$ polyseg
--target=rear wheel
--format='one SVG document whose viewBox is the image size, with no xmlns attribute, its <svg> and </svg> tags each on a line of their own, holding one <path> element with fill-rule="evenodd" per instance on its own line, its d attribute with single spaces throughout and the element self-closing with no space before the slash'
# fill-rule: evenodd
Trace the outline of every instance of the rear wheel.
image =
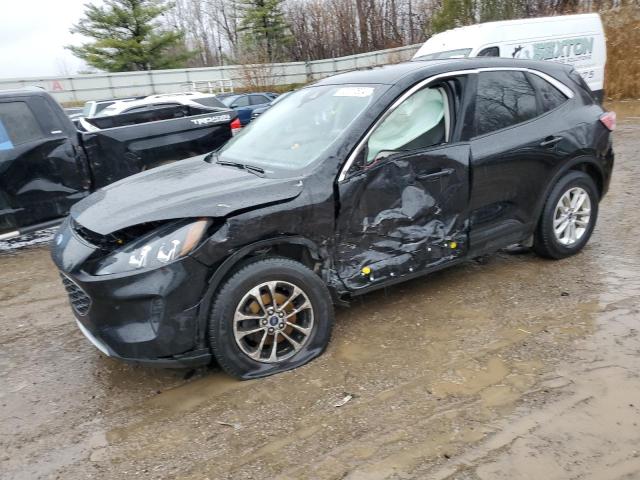
<svg viewBox="0 0 640 480">
<path fill-rule="evenodd" d="M 534 250 L 542 256 L 555 259 L 561 259 L 578 253 L 587 243 L 593 231 L 597 218 L 599 197 L 596 186 L 590 176 L 582 172 L 571 172 L 557 182 L 552 190 L 545 204 L 539 224 L 534 237 Z"/>
<path fill-rule="evenodd" d="M 282 258 L 269 258 L 251 262 L 229 278 L 220 289 L 211 311 L 209 335 L 212 350 L 220 366 L 230 375 L 240 378 L 252 378 L 265 376 L 298 367 L 321 354 L 329 342 L 333 321 L 333 309 L 329 292 L 320 278 L 305 266 L 293 260 Z"/>
</svg>

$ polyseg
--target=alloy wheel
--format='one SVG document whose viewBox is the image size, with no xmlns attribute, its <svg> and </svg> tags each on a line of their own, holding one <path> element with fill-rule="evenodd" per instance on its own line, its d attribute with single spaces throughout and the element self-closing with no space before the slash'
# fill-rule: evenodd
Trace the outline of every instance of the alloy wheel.
<svg viewBox="0 0 640 480">
<path fill-rule="evenodd" d="M 589 226 L 591 217 L 591 201 L 588 193 L 582 187 L 573 187 L 564 193 L 559 200 L 554 211 L 553 226 L 554 233 L 557 240 L 560 244 L 567 247 L 571 247 L 578 243 L 585 234 Z"/>
<path fill-rule="evenodd" d="M 264 363 L 276 363 L 290 358 L 300 351 L 308 341 L 313 330 L 314 322 L 313 307 L 306 293 L 296 285 L 285 281 L 271 281 L 257 285 L 244 295 L 236 308 L 233 321 L 233 329 L 236 342 L 241 351 L 253 360 Z"/>
</svg>

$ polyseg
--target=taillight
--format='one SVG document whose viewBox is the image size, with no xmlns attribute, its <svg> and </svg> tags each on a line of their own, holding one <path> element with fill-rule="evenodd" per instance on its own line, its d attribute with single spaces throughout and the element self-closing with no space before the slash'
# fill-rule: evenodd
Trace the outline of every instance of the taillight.
<svg viewBox="0 0 640 480">
<path fill-rule="evenodd" d="M 230 125 L 232 133 L 232 135 L 234 135 L 240 131 L 242 127 L 241 123 L 239 119 L 240 118 L 237 118 L 233 120 Z"/>
<path fill-rule="evenodd" d="M 610 131 L 614 131 L 616 127 L 616 113 L 612 111 L 608 111 L 610 112 L 606 112 L 600 116 L 600 120 L 605 127 Z"/>
</svg>

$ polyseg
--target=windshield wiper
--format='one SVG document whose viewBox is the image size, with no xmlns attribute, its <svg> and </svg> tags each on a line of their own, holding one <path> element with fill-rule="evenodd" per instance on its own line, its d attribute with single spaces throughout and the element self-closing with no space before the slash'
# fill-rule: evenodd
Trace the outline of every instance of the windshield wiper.
<svg viewBox="0 0 640 480">
<path fill-rule="evenodd" d="M 265 172 L 262 168 L 250 165 L 243 164 L 238 162 L 234 162 L 225 160 L 218 160 L 214 162 L 220 165 L 229 166 L 237 168 L 242 169 L 249 172 L 261 177 L 264 177 Z"/>
<path fill-rule="evenodd" d="M 264 177 L 265 175 L 265 170 L 259 167 L 254 166 L 250 165 L 245 165 L 244 168 L 248 171 L 257 175 L 257 176 Z"/>
</svg>

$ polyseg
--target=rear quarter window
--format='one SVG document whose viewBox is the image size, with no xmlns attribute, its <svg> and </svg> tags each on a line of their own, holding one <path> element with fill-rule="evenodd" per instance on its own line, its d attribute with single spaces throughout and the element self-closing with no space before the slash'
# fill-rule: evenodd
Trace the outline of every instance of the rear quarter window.
<svg viewBox="0 0 640 480">
<path fill-rule="evenodd" d="M 251 105 L 260 105 L 268 103 L 271 101 L 269 98 L 263 95 L 251 95 L 250 97 L 250 101 Z"/>
<path fill-rule="evenodd" d="M 567 101 L 567 97 L 554 86 L 546 80 L 535 74 L 528 74 L 529 79 L 534 87 L 538 92 L 541 102 L 542 113 L 544 113 L 555 109 Z"/>
<path fill-rule="evenodd" d="M 249 104 L 249 97 L 247 96 L 242 96 L 234 99 L 229 102 L 229 106 L 230 105 L 234 107 L 247 107 Z"/>
<path fill-rule="evenodd" d="M 475 128 L 477 137 L 530 120 L 537 116 L 537 103 L 535 90 L 522 71 L 498 71 L 494 72 L 479 72 L 476 100 L 475 117 Z"/>
<path fill-rule="evenodd" d="M 209 97 L 199 98 L 193 99 L 194 102 L 204 106 L 222 108 L 226 108 L 226 106 L 219 100 L 217 98 L 212 96 L 213 97 Z"/>
<path fill-rule="evenodd" d="M 25 144 L 43 137 L 43 133 L 34 115 L 31 110 L 25 102 L 6 102 L 0 104 L 0 150 L 8 150 L 17 145 Z"/>
</svg>

